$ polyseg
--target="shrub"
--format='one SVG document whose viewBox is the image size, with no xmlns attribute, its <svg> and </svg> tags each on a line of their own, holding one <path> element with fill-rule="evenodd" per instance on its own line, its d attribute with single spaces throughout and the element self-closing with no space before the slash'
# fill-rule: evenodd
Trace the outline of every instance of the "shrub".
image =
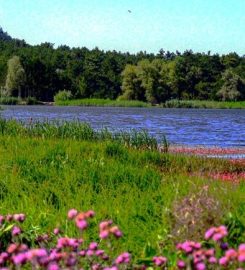
<svg viewBox="0 0 245 270">
<path fill-rule="evenodd" d="M 54 101 L 56 102 L 63 101 L 71 100 L 72 99 L 72 95 L 71 91 L 65 90 L 61 90 L 63 91 L 59 91 L 54 97 Z"/>
</svg>

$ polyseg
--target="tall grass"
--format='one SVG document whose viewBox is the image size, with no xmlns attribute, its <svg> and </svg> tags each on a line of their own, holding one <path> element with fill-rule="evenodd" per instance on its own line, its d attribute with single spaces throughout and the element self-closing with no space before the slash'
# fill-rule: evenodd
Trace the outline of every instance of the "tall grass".
<svg viewBox="0 0 245 270">
<path fill-rule="evenodd" d="M 66 138 L 76 140 L 99 141 L 104 141 L 108 140 L 116 142 L 131 147 L 145 149 L 157 149 L 158 145 L 156 138 L 150 135 L 144 130 L 139 131 L 133 130 L 128 132 L 122 131 L 116 131 L 114 132 L 110 131 L 106 128 L 99 130 L 94 130 L 88 123 L 84 123 L 77 121 L 72 121 L 36 122 L 29 121 L 28 123 L 22 123 L 15 120 L 7 120 L 0 117 L 0 134 L 5 135 L 20 135 L 24 137 L 28 137 L 30 136 L 34 137 L 51 138 L 60 138 L 64 139 Z"/>
<path fill-rule="evenodd" d="M 100 99 L 94 99 L 85 98 L 87 99 L 83 99 L 63 100 L 57 100 L 55 101 L 55 105 L 66 106 L 99 106 L 118 107 L 150 107 L 150 104 L 141 101 L 129 100 L 120 100 Z"/>
<path fill-rule="evenodd" d="M 245 109 L 245 101 L 227 102 L 222 101 L 196 100 L 168 100 L 170 101 L 166 101 L 163 105 L 163 107 L 170 108 L 201 108 L 220 109 Z"/>
</svg>

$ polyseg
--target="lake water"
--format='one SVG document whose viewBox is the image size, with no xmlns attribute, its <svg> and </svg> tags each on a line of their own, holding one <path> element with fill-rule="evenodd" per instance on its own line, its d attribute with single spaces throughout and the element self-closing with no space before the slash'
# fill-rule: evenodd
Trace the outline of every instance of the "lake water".
<svg viewBox="0 0 245 270">
<path fill-rule="evenodd" d="M 245 110 L 201 109 L 172 109 L 150 108 L 125 108 L 103 107 L 75 107 L 71 106 L 67 107 L 43 106 L 1 106 L 5 109 L 0 114 L 5 118 L 13 118 L 18 120 L 27 121 L 31 118 L 34 120 L 77 120 L 90 123 L 93 128 L 98 129 L 106 127 L 112 130 L 116 130 L 145 129 L 151 134 L 157 137 L 160 141 L 164 134 L 170 142 L 175 144 L 212 146 L 229 147 L 245 147 Z"/>
</svg>

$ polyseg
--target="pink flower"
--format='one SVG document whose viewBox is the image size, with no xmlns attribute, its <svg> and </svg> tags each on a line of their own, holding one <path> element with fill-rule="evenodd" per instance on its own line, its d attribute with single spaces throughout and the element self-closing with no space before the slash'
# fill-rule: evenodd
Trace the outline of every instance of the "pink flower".
<svg viewBox="0 0 245 270">
<path fill-rule="evenodd" d="M 14 255 L 12 258 L 13 261 L 15 265 L 18 265 L 26 263 L 27 259 L 27 257 L 25 253 L 19 253 L 21 254 Z"/>
<path fill-rule="evenodd" d="M 81 230 L 83 230 L 87 228 L 88 226 L 88 224 L 86 220 L 78 220 L 77 218 L 76 222 L 76 226 Z"/>
<path fill-rule="evenodd" d="M 218 233 L 215 233 L 212 238 L 213 240 L 217 242 L 218 241 L 222 239 L 223 238 L 222 234 Z"/>
<path fill-rule="evenodd" d="M 126 253 L 123 253 L 116 258 L 115 263 L 117 264 L 121 264 L 125 263 L 126 264 L 130 262 L 130 259 L 131 257 L 129 253 L 125 252 Z"/>
<path fill-rule="evenodd" d="M 161 266 L 166 264 L 167 260 L 166 258 L 162 256 L 157 256 L 159 257 L 156 256 L 154 257 L 153 258 L 153 263 L 157 266 Z"/>
<path fill-rule="evenodd" d="M 86 218 L 91 218 L 95 216 L 95 212 L 92 210 L 90 210 L 86 212 L 85 215 Z"/>
<path fill-rule="evenodd" d="M 219 264 L 223 266 L 227 265 L 228 261 L 229 260 L 225 257 L 221 257 L 219 260 Z"/>
<path fill-rule="evenodd" d="M 0 226 L 1 226 L 4 220 L 4 216 L 0 215 Z"/>
<path fill-rule="evenodd" d="M 12 236 L 17 236 L 21 234 L 21 229 L 19 227 L 15 226 L 14 226 L 12 230 Z"/>
<path fill-rule="evenodd" d="M 99 235 L 99 236 L 101 239 L 105 239 L 108 238 L 109 234 L 109 231 L 107 230 L 103 230 L 105 231 L 101 231 Z"/>
<path fill-rule="evenodd" d="M 208 261 L 210 264 L 214 264 L 217 263 L 217 259 L 214 257 L 210 257 L 208 260 Z"/>
<path fill-rule="evenodd" d="M 181 260 L 179 262 L 178 260 L 177 267 L 180 269 L 184 269 L 186 266 L 185 262 Z"/>
<path fill-rule="evenodd" d="M 228 260 L 233 260 L 237 257 L 237 253 L 234 249 L 230 249 L 225 252 L 225 256 L 226 256 Z"/>
<path fill-rule="evenodd" d="M 196 270 L 205 270 L 206 268 L 205 264 L 203 263 L 197 263 L 195 267 L 196 267 Z"/>
<path fill-rule="evenodd" d="M 215 228 L 214 227 L 210 228 L 210 229 L 206 231 L 205 235 L 205 239 L 207 240 L 211 238 L 213 235 L 215 231 Z"/>
<path fill-rule="evenodd" d="M 58 235 L 60 232 L 59 228 L 55 228 L 53 232 L 55 235 Z"/>
<path fill-rule="evenodd" d="M 50 270 L 59 270 L 59 268 L 58 264 L 57 264 L 53 262 L 53 263 L 50 264 L 47 269 Z"/>
<path fill-rule="evenodd" d="M 109 226 L 112 225 L 113 221 L 112 223 L 112 220 L 108 220 L 110 221 L 102 221 L 99 225 L 100 230 L 104 230 L 108 229 Z"/>
<path fill-rule="evenodd" d="M 73 219 L 75 218 L 78 213 L 79 212 L 75 209 L 70 209 L 68 212 L 68 219 L 72 220 Z"/>
<path fill-rule="evenodd" d="M 99 245 L 95 242 L 91 242 L 93 243 L 90 243 L 89 248 L 91 250 L 97 250 L 98 246 Z"/>
<path fill-rule="evenodd" d="M 95 254 L 97 255 L 95 256 L 100 256 L 104 255 L 105 251 L 104 253 L 104 250 L 96 250 Z"/>
<path fill-rule="evenodd" d="M 15 214 L 13 215 L 13 219 L 18 222 L 24 222 L 25 218 L 25 215 L 21 213 L 22 214 Z"/>
</svg>

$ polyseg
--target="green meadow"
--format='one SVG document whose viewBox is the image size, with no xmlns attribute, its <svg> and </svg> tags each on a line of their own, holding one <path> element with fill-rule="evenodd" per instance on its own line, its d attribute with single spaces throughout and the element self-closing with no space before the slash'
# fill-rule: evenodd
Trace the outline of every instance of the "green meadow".
<svg viewBox="0 0 245 270">
<path fill-rule="evenodd" d="M 238 172 L 243 170 L 242 166 L 223 160 L 193 157 L 159 152 L 155 146 L 153 138 L 128 134 L 124 134 L 124 139 L 107 135 L 103 137 L 87 126 L 87 131 L 81 131 L 78 123 L 57 125 L 37 123 L 29 126 L 12 121 L 1 120 L 0 129 L 0 214 L 24 212 L 28 217 L 23 226 L 32 238 L 44 232 L 51 232 L 57 225 L 68 235 L 75 234 L 76 230 L 73 224 L 65 222 L 67 211 L 71 208 L 82 210 L 93 209 L 96 213 L 95 224 L 104 219 L 112 219 L 124 233 L 123 237 L 115 248 L 118 252 L 126 250 L 133 253 L 138 258 L 143 258 L 157 253 L 160 243 L 166 250 L 171 251 L 176 241 L 185 240 L 190 234 L 190 225 L 188 219 L 178 220 L 183 213 L 187 197 L 191 206 L 188 211 L 196 223 L 196 228 L 193 235 L 196 239 L 203 236 L 204 231 L 213 225 L 226 224 L 231 231 L 230 241 L 235 245 L 245 240 L 245 208 L 244 199 L 245 187 L 244 182 L 236 184 L 213 180 L 208 177 L 208 173 L 221 171 Z M 209 208 L 199 202 L 212 197 Z M 178 230 L 183 229 L 182 235 L 178 235 Z M 87 136 L 75 136 L 79 132 Z M 125 138 L 132 138 L 131 142 Z M 196 205 L 201 209 L 194 209 Z M 94 234 L 93 239 L 99 237 Z M 183 209 L 178 208 L 183 204 Z"/>
</svg>

